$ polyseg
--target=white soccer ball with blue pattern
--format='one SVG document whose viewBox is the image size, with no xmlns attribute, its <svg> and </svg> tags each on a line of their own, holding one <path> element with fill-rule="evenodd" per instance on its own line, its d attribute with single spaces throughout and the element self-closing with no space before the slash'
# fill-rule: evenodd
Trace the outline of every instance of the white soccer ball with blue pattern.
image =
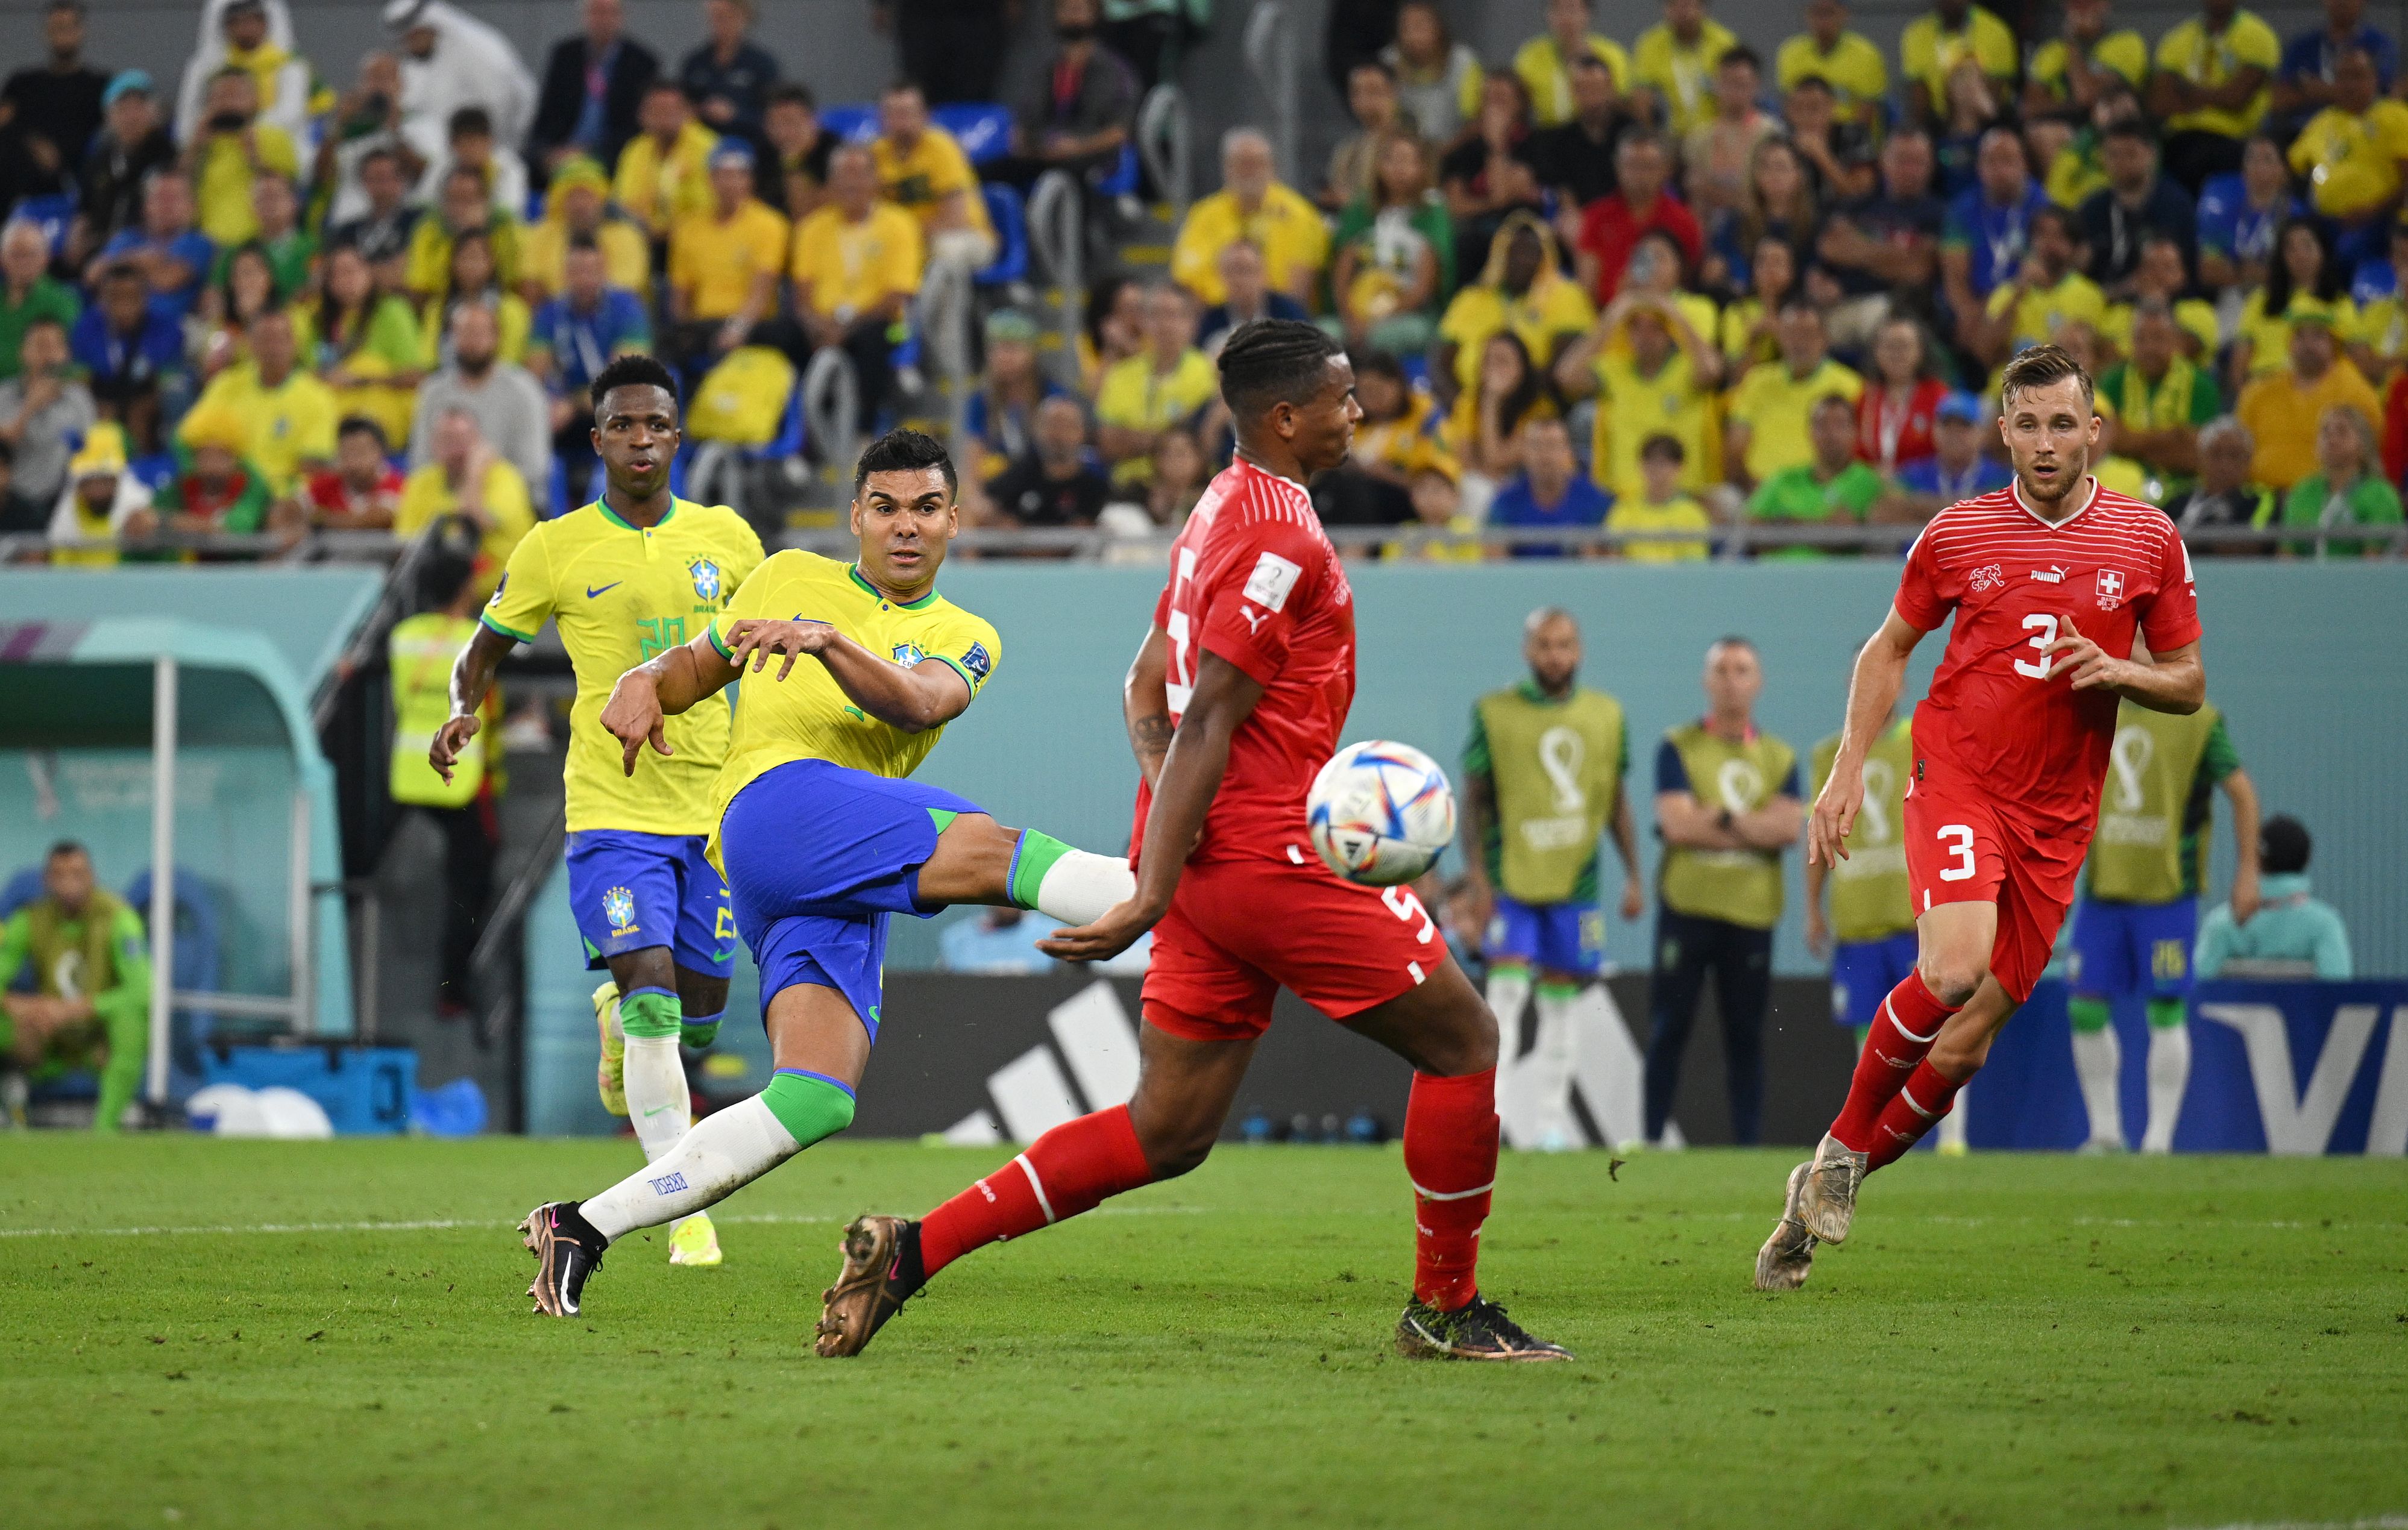
<svg viewBox="0 0 2408 1530">
<path fill-rule="evenodd" d="M 1455 836 L 1455 804 L 1447 776 L 1432 758 L 1415 748 L 1396 742 L 1374 740 L 1346 746 L 1319 771 L 1308 794 L 1308 835 L 1317 854 L 1339 877 L 1363 885 L 1386 886 L 1412 881 L 1432 865 Z"/>
</svg>

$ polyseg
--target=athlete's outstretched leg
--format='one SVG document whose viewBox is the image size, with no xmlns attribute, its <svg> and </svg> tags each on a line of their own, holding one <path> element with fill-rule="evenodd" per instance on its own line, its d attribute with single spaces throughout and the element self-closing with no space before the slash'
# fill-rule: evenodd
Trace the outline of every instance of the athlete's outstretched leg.
<svg viewBox="0 0 2408 1530">
<path fill-rule="evenodd" d="M 962 812 L 939 831 L 935 852 L 917 871 L 917 900 L 927 908 L 957 904 L 1009 906 L 1039 911 L 1073 926 L 1089 923 L 1135 893 L 1135 878 L 1125 859 L 1081 851 L 1037 830 L 1017 830 L 999 825 L 987 814 Z"/>
<path fill-rule="evenodd" d="M 1095 1208 L 1111 1195 L 1188 1172 L 1204 1162 L 1217 1137 L 1255 1045 L 1254 1038 L 1205 1041 L 1173 1036 L 1148 1022 L 1140 1028 L 1140 1080 L 1129 1104 L 1085 1115 L 1043 1134 L 1025 1151 L 915 1222 L 889 1216 L 863 1217 L 848 1228 L 842 1247 L 846 1259 L 837 1282 L 824 1293 L 818 1352 L 830 1358 L 857 1354 L 882 1324 L 940 1268 L 978 1248 L 1034 1232 Z"/>
<path fill-rule="evenodd" d="M 647 1168 L 585 1202 L 550 1203 L 528 1217 L 526 1240 L 538 1258 L 538 1278 L 531 1291 L 541 1312 L 573 1316 L 584 1280 L 609 1243 L 629 1232 L 702 1211 L 803 1150 L 851 1124 L 854 1092 L 869 1052 L 870 1036 L 845 995 L 830 986 L 790 984 L 772 997 L 767 1016 L 776 1072 L 764 1093 L 717 1112 L 691 1129 Z"/>
</svg>

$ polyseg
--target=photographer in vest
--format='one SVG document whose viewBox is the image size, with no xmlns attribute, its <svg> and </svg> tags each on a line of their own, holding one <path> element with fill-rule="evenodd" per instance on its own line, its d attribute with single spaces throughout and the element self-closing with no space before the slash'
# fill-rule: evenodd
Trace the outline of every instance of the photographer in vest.
<svg viewBox="0 0 2408 1530">
<path fill-rule="evenodd" d="M 36 980 L 33 994 L 0 993 L 0 1069 L 7 1073 L 8 1111 L 21 1123 L 25 1088 L 78 1070 L 96 1073 L 100 1089 L 93 1130 L 113 1134 L 140 1089 L 147 1059 L 151 976 L 144 927 L 131 908 L 98 886 L 91 858 L 83 845 L 64 840 L 51 847 L 44 865 L 43 892 L 0 924 L 0 991 L 8 988 L 30 963 Z"/>
<path fill-rule="evenodd" d="M 1698 722 L 1668 730 L 1657 754 L 1656 816 L 1666 851 L 1661 868 L 1644 1097 L 1646 1133 L 1651 1143 L 1661 1144 L 1697 1004 L 1711 972 L 1722 1022 L 1733 1141 L 1747 1146 L 1758 1141 L 1763 1087 L 1761 1032 L 1770 996 L 1771 940 L 1784 904 L 1781 854 L 1802 832 L 1803 809 L 1794 749 L 1754 726 L 1753 710 L 1764 682 L 1757 650 L 1746 637 L 1725 636 L 1707 650 L 1704 681 L 1709 711 Z"/>
<path fill-rule="evenodd" d="M 1914 765 L 1911 717 L 1891 722 L 1868 751 L 1865 763 L 1866 797 L 1850 837 L 1850 856 L 1830 868 L 1810 859 L 1805 869 L 1807 942 L 1811 951 L 1831 962 L 1832 1019 L 1852 1030 L 1860 1054 L 1880 1004 L 1917 964 L 1919 948 L 1902 836 L 1905 798 Z M 1836 761 L 1841 736 L 1835 733 L 1817 743 L 1812 756 L 1810 799 L 1819 796 Z M 1942 1119 L 1937 1134 L 1939 1151 L 1952 1155 L 1965 1152 L 1965 1104 L 1961 1091 L 1956 1108 Z"/>
<path fill-rule="evenodd" d="M 1613 697 L 1576 684 L 1583 651 L 1579 625 L 1567 611 L 1550 607 L 1531 612 L 1523 629 L 1527 678 L 1476 702 L 1464 757 L 1463 831 L 1468 890 L 1490 970 L 1485 995 L 1500 1030 L 1500 1076 L 1518 1076 L 1498 1091 L 1510 1144 L 1553 1151 L 1580 1147 L 1584 1139 L 1570 1106 L 1575 1051 L 1572 1008 L 1580 991 L 1599 970 L 1604 951 L 1600 833 L 1611 830 L 1625 873 L 1620 906 L 1624 920 L 1637 920 L 1644 907 L 1633 815 L 1624 792 L 1629 747 L 1623 708 Z M 1522 1008 L 1533 992 L 1535 975 L 1537 1030 L 1530 1056 L 1516 1063 Z"/>
<path fill-rule="evenodd" d="M 491 899 L 498 828 L 495 813 L 497 762 L 488 756 L 500 711 L 498 691 L 488 691 L 480 713 L 482 725 L 462 749 L 448 782 L 428 763 L 429 745 L 452 712 L 449 691 L 452 663 L 479 630 L 478 528 L 463 517 L 438 531 L 422 574 L 420 599 L 428 608 L 395 624 L 388 640 L 388 656 L 394 722 L 388 793 L 398 808 L 424 815 L 444 841 L 444 912 L 437 999 L 438 1018 L 465 1018 L 471 1003 L 469 965 Z"/>
<path fill-rule="evenodd" d="M 2212 837 L 2212 792 L 2219 787 L 2231 801 L 2238 864 L 2230 896 L 2231 918 L 2245 925 L 2260 903 L 2260 830 L 2258 799 L 2229 736 L 2222 713 L 2211 703 L 2186 716 L 2152 711 L 2126 700 L 2119 708 L 2097 829 L 2086 865 L 2084 896 L 2072 924 L 2073 966 L 2069 1011 L 2073 1058 L 2089 1122 L 2088 1151 L 2122 1151 L 2126 1146 L 2120 1108 L 2120 1050 L 2112 1022 L 2112 1005 L 2123 995 L 2145 994 L 2149 1042 L 2146 1065 L 2148 1112 L 2141 1151 L 2170 1152 L 2191 1062 L 2186 1013 L 2200 892 L 2206 878 Z"/>
</svg>

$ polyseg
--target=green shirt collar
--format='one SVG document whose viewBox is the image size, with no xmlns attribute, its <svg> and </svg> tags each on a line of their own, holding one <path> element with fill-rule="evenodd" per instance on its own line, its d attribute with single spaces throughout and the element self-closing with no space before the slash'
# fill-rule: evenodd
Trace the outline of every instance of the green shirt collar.
<svg viewBox="0 0 2408 1530">
<path fill-rule="evenodd" d="M 1549 706 L 1567 704 L 1578 692 L 1577 682 L 1563 696 L 1551 696 L 1545 694 L 1533 678 L 1525 675 L 1514 687 L 1516 694 L 1527 700 L 1539 705 Z"/>
<path fill-rule="evenodd" d="M 605 519 L 610 523 L 621 528 L 639 532 L 648 529 L 637 527 L 627 522 L 610 508 L 606 497 L 596 497 L 595 506 Z M 679 502 L 672 496 L 668 509 L 655 525 L 650 529 L 656 530 L 666 525 L 675 515 Z"/>
<path fill-rule="evenodd" d="M 847 565 L 848 575 L 856 585 L 881 602 L 906 610 L 920 610 L 931 606 L 938 598 L 938 593 L 933 587 L 923 596 L 911 602 L 897 601 L 882 592 L 863 576 L 856 563 Z"/>
</svg>

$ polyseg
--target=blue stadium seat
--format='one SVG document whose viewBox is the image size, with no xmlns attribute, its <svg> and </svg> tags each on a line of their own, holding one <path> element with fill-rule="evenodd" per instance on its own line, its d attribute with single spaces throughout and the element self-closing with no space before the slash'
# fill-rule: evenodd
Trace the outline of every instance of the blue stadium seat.
<svg viewBox="0 0 2408 1530">
<path fill-rule="evenodd" d="M 1140 161 L 1134 144 L 1125 144 L 1120 159 L 1111 173 L 1096 186 L 1103 195 L 1114 198 L 1135 194 L 1139 187 Z"/>
<path fill-rule="evenodd" d="M 824 129 L 834 135 L 843 143 L 867 143 L 879 135 L 878 108 L 874 103 L 847 103 L 824 107 L 820 109 L 819 120 Z"/>
<path fill-rule="evenodd" d="M 974 284 L 983 287 L 1005 286 L 1026 279 L 1029 267 L 1028 236 L 1025 202 L 1017 189 L 1007 184 L 990 183 L 982 186 L 985 207 L 997 238 L 998 252 L 994 262 L 974 276 Z"/>
<path fill-rule="evenodd" d="M 984 165 L 1010 153 L 1013 123 L 1010 109 L 999 104 L 958 104 L 932 107 L 931 120 L 956 138 L 972 165 Z"/>
<path fill-rule="evenodd" d="M 64 253 L 67 236 L 77 207 L 77 197 L 72 193 L 26 197 L 18 203 L 8 217 L 32 222 L 43 230 L 54 259 Z"/>
</svg>

